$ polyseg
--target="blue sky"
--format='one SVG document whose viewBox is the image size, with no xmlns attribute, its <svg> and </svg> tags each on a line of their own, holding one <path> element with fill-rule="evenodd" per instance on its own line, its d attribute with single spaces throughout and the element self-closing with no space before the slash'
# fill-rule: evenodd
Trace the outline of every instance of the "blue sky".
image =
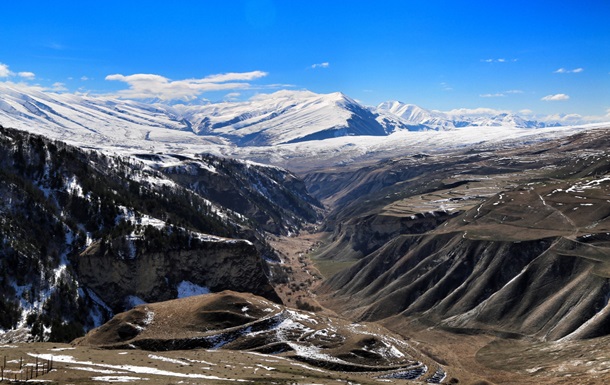
<svg viewBox="0 0 610 385">
<path fill-rule="evenodd" d="M 123 97 L 202 98 L 213 100 L 242 100 L 258 93 L 268 93 L 280 89 L 306 89 L 321 93 L 340 91 L 368 105 L 374 105 L 387 100 L 397 100 L 439 110 L 484 107 L 517 112 L 527 110 L 537 114 L 577 114 L 583 116 L 604 116 L 610 108 L 610 4 L 608 0 L 540 1 L 301 1 L 257 0 L 209 1 L 34 1 L 7 1 L 2 6 L 0 29 L 0 81 L 19 82 L 70 92 L 89 92 L 99 94 L 116 94 Z"/>
</svg>

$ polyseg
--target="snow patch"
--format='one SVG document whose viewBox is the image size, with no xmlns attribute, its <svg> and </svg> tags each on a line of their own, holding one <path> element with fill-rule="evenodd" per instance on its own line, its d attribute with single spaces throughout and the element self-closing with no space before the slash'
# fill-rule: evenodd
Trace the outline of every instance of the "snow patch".
<svg viewBox="0 0 610 385">
<path fill-rule="evenodd" d="M 98 376 L 90 378 L 94 381 L 99 381 L 115 383 L 115 382 L 120 383 L 126 383 L 146 380 L 150 380 L 147 378 L 136 377 L 128 376 Z"/>
<path fill-rule="evenodd" d="M 184 280 L 177 287 L 178 293 L 177 298 L 182 298 L 199 295 L 207 294 L 211 293 L 210 289 L 206 287 L 195 284 L 189 281 Z"/>
</svg>

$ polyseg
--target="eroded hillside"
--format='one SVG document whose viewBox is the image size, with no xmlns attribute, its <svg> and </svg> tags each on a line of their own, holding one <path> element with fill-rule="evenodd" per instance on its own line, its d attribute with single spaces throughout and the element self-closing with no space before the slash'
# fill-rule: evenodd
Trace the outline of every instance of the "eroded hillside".
<svg viewBox="0 0 610 385">
<path fill-rule="evenodd" d="M 561 140 L 517 149 L 471 151 L 464 153 L 396 160 L 342 175 L 317 173 L 307 179 L 323 200 L 336 206 L 325 225 L 332 234 L 316 256 L 322 260 L 352 260 L 356 264 L 330 278 L 319 292 L 327 294 L 327 303 L 358 319 L 379 321 L 397 317 L 405 318 L 404 327 L 415 321 L 451 330 L 483 331 L 500 335 L 528 336 L 552 340 L 601 336 L 610 333 L 610 319 L 607 300 L 610 289 L 608 234 L 610 230 L 610 163 L 608 130 L 593 130 Z M 329 190 L 315 189 L 327 179 L 345 181 Z"/>
</svg>

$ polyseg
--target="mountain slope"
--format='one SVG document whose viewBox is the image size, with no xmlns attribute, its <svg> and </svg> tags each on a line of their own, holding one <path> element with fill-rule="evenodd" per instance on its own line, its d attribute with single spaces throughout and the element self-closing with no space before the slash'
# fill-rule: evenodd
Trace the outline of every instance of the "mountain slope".
<svg viewBox="0 0 610 385">
<path fill-rule="evenodd" d="M 207 156 L 190 158 L 165 156 L 159 168 L 158 155 L 142 154 L 138 157 L 124 157 L 76 148 L 38 136 L 0 126 L 0 194 L 2 198 L 0 206 L 0 310 L 0 330 L 27 328 L 38 338 L 61 340 L 72 338 L 86 328 L 99 325 L 107 317 L 141 302 L 175 298 L 191 292 L 231 289 L 253 292 L 278 301 L 269 277 L 278 258 L 265 239 L 265 230 L 279 234 L 297 231 L 302 224 L 315 221 L 319 204 L 304 191 L 302 183 L 283 169 Z M 241 199 L 235 210 L 223 206 L 219 197 L 227 186 Z M 253 191 L 247 180 L 256 180 L 260 190 Z"/>
<path fill-rule="evenodd" d="M 423 355 L 398 336 L 376 325 L 354 324 L 344 319 L 317 315 L 313 313 L 290 309 L 250 294 L 226 291 L 219 293 L 138 306 L 127 312 L 119 314 L 103 326 L 92 331 L 76 342 L 76 346 L 93 346 L 105 348 L 125 349 L 126 347 L 157 351 L 200 349 L 223 350 L 244 350 L 257 354 L 266 353 L 270 359 L 290 359 L 328 370 L 346 372 L 363 372 L 386 378 L 402 378 L 390 376 L 410 373 L 412 378 L 431 377 L 437 369 L 439 379 L 447 375 L 441 368 L 430 368 L 421 361 L 416 361 Z"/>
<path fill-rule="evenodd" d="M 375 114 L 341 93 L 322 95 L 306 92 L 281 91 L 270 95 L 262 95 L 247 102 L 194 105 L 179 105 L 151 104 L 109 98 L 82 95 L 46 93 L 35 89 L 0 83 L 0 121 L 3 125 L 26 129 L 36 127 L 36 131 L 57 139 L 71 139 L 87 143 L 99 143 L 106 141 L 113 145 L 139 147 L 145 146 L 145 142 L 161 142 L 170 141 L 176 143 L 192 140 L 199 144 L 228 143 L 239 146 L 265 146 L 350 135 L 387 135 L 387 129 L 378 122 Z"/>
<path fill-rule="evenodd" d="M 0 82 L 0 123 L 7 126 L 28 130 L 70 143 L 105 148 L 142 149 L 166 152 L 191 153 L 231 148 L 286 146 L 342 137 L 384 137 L 400 131 L 439 130 L 452 130 L 465 127 L 498 127 L 521 128 L 544 127 L 541 123 L 527 121 L 516 116 L 507 114 L 493 116 L 488 113 L 464 116 L 427 110 L 398 102 L 386 102 L 375 108 L 369 108 L 341 93 L 317 94 L 306 91 L 280 91 L 267 95 L 260 95 L 244 102 L 228 102 L 191 105 L 148 103 L 98 96 L 44 92 L 35 88 Z M 275 154 L 266 152 L 266 158 Z M 394 141 L 389 141 L 388 150 Z"/>
<path fill-rule="evenodd" d="M 196 134 L 216 135 L 228 138 L 239 146 L 250 146 L 273 145 L 331 138 L 340 136 L 359 135 L 387 135 L 386 128 L 376 121 L 376 116 L 350 98 L 340 93 L 321 95 L 310 92 L 280 91 L 270 95 L 261 95 L 247 102 L 214 104 L 195 108 L 184 108 Z"/>
<path fill-rule="evenodd" d="M 375 187 L 373 179 L 361 181 L 371 189 L 353 201 L 338 207 L 326 226 L 335 233 L 317 257 L 334 260 L 357 259 L 352 267 L 337 274 L 326 282 L 327 303 L 363 320 L 382 320 L 406 327 L 411 321 L 461 331 L 475 330 L 506 335 L 532 336 L 543 339 L 586 338 L 610 334 L 610 312 L 608 302 L 610 295 L 610 254 L 608 238 L 610 231 L 610 162 L 607 147 L 610 136 L 607 130 L 597 130 L 577 135 L 555 142 L 495 153 L 457 154 L 436 165 L 434 158 L 425 161 L 428 172 L 401 176 L 395 171 L 403 169 L 405 160 L 378 165 L 378 170 L 393 171 L 393 182 Z M 319 174 L 314 177 L 320 183 L 323 176 Z"/>
<path fill-rule="evenodd" d="M 477 113 L 466 113 L 467 111 L 455 110 L 448 112 L 432 111 L 424 109 L 415 105 L 402 103 L 397 101 L 391 101 L 379 104 L 376 110 L 380 113 L 390 114 L 397 117 L 406 124 L 411 125 L 417 129 L 429 129 L 444 130 L 470 126 L 475 127 L 480 126 L 489 127 L 508 126 L 520 128 L 539 128 L 557 126 L 559 125 L 555 123 L 548 124 L 532 120 L 528 120 L 514 114 L 504 113 L 495 113 L 483 110 Z"/>
</svg>

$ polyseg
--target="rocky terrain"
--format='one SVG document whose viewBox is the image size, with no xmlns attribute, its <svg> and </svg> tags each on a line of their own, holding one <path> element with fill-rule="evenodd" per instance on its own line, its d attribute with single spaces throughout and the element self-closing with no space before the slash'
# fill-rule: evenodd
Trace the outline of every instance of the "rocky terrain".
<svg viewBox="0 0 610 385">
<path fill-rule="evenodd" d="M 381 175 L 376 179 L 359 179 L 359 188 L 350 187 L 348 191 L 364 190 L 374 184 L 387 183 L 386 187 L 373 189 L 339 208 L 331 217 L 328 227 L 334 231 L 329 243 L 317 256 L 323 259 L 358 259 L 357 264 L 327 280 L 325 289 L 330 293 L 329 301 L 358 319 L 380 320 L 398 316 L 450 329 L 486 331 L 500 335 L 528 336 L 552 340 L 601 336 L 608 333 L 607 298 L 609 283 L 606 264 L 608 231 L 609 159 L 605 148 L 608 139 L 607 130 L 598 130 L 542 145 L 499 153 L 456 154 L 445 158 L 442 163 L 435 159 L 424 161 L 427 172 L 400 173 L 411 160 L 389 162 L 370 174 Z M 394 174 L 394 181 L 379 180 Z M 435 172 L 429 172 L 439 162 Z"/>
<path fill-rule="evenodd" d="M 3 351 L 13 349 L 62 364 L 62 373 L 47 373 L 45 379 L 83 383 L 119 379 L 165 382 L 169 376 L 214 381 L 263 381 L 319 383 L 341 380 L 362 383 L 423 381 L 453 383 L 560 383 L 576 377 L 593 383 L 610 375 L 610 360 L 602 346 L 610 333 L 610 205 L 610 129 L 602 126 L 551 131 L 543 128 L 516 130 L 517 116 L 504 116 L 467 123 L 395 102 L 368 111 L 340 93 L 322 96 L 287 94 L 204 113 L 186 106 L 158 109 L 135 103 L 81 99 L 71 105 L 62 99 L 14 93 L 3 111 L 29 106 L 18 121 L 38 121 L 44 130 L 83 133 L 82 112 L 97 122 L 92 145 L 75 147 L 37 135 L 0 127 L 1 203 L 0 328 Z M 48 345 L 36 345 L 45 352 L 31 352 L 17 341 L 69 341 L 94 328 L 73 346 L 74 355 L 54 353 Z M 219 153 L 238 151 L 240 156 L 297 166 L 299 176 L 282 168 L 192 151 L 210 145 Z M 100 146 L 100 138 L 110 135 L 100 117 L 135 135 L 124 147 Z M 413 133 L 405 123 L 419 120 L 438 131 Z M 148 360 L 163 362 L 164 369 L 154 370 L 142 362 Z M 390 135 L 393 139 L 380 146 L 366 142 Z M 389 143 L 400 137 L 409 139 L 388 152 Z M 120 353 L 140 363 L 130 366 L 120 362 Z M 448 138 L 447 146 L 431 147 L 430 142 Z M 144 150 L 149 141 L 153 149 L 162 142 L 164 151 Z M 483 127 L 477 132 L 464 130 L 463 124 Z M 295 121 L 304 125 L 294 132 L 289 129 Z M 536 122 L 520 122 L 526 127 L 539 127 Z M 500 141 L 502 131 L 513 135 Z M 129 131 L 136 126 L 149 131 Z"/>
<path fill-rule="evenodd" d="M 237 350 L 271 354 L 328 370 L 348 372 L 375 372 L 377 377 L 399 372 L 412 371 L 415 379 L 427 373 L 428 367 L 418 360 L 420 354 L 404 340 L 388 331 L 372 324 L 356 324 L 337 317 L 320 316 L 313 313 L 290 309 L 256 296 L 229 291 L 139 306 L 127 312 L 119 314 L 103 326 L 91 331 L 83 338 L 75 342 L 77 346 L 94 346 L 116 349 L 136 348 L 153 351 L 187 350 L 192 349 Z"/>
<path fill-rule="evenodd" d="M 282 270 L 275 268 L 280 259 L 265 239 L 267 233 L 287 234 L 316 219 L 320 205 L 291 173 L 278 168 L 240 161 L 228 161 L 211 156 L 190 157 L 165 155 L 163 167 L 159 166 L 160 155 L 123 157 L 115 154 L 74 147 L 21 131 L 0 127 L 0 196 L 1 255 L 0 264 L 0 329 L 5 340 L 34 339 L 69 340 L 94 326 L 98 326 L 114 314 L 139 303 L 163 300 L 200 293 L 229 289 L 252 292 L 279 301 L 271 283 L 273 279 L 282 279 Z"/>
</svg>

